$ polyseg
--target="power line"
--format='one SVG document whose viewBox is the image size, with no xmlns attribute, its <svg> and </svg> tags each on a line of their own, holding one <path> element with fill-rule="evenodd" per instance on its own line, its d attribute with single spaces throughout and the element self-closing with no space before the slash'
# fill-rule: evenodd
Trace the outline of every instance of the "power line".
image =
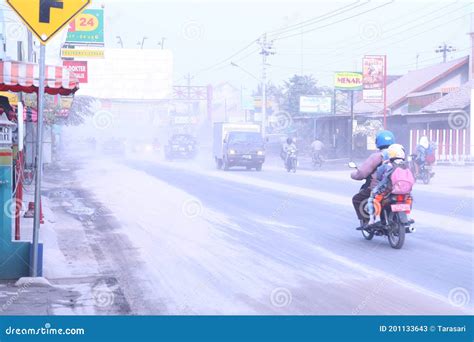
<svg viewBox="0 0 474 342">
<path fill-rule="evenodd" d="M 255 39 L 248 44 L 231 55 L 225 59 L 221 60 L 221 61 L 214 64 L 208 67 L 199 70 L 193 75 L 195 76 L 209 70 L 213 69 L 218 66 L 229 61 L 234 57 L 246 50 L 255 43 L 257 42 L 257 39 Z"/>
<path fill-rule="evenodd" d="M 360 16 L 391 4 L 395 1 L 391 0 L 391 1 L 362 12 L 360 12 L 354 15 L 332 22 L 315 28 L 300 32 L 301 33 L 287 35 L 279 38 L 275 38 L 274 40 L 281 40 L 298 36 L 312 32 L 324 28 L 337 24 L 356 17 Z"/>
<path fill-rule="evenodd" d="M 470 14 L 466 14 L 461 16 L 460 16 L 441 24 L 437 24 L 436 26 L 428 28 L 427 30 L 422 31 L 415 34 L 413 34 L 406 38 L 403 38 L 394 42 L 391 42 L 380 47 L 379 45 L 378 48 L 391 46 L 400 42 L 404 42 L 420 35 L 427 32 L 437 28 L 451 23 L 465 17 L 469 15 Z M 333 65 L 340 62 L 346 60 L 344 59 L 337 59 L 327 64 L 329 65 Z M 367 45 L 367 44 L 362 46 L 356 47 L 354 47 L 353 50 L 358 50 L 365 47 L 366 47 L 372 44 Z M 396 35 L 391 35 L 393 36 L 387 37 L 389 38 L 394 36 Z"/>
<path fill-rule="evenodd" d="M 459 0 L 457 1 L 449 4 L 435 9 L 435 10 L 429 12 L 425 12 L 422 16 L 417 17 L 405 22 L 404 24 L 395 26 L 395 27 L 384 30 L 385 33 L 391 31 L 396 30 L 411 23 L 416 22 L 421 19 L 422 20 L 431 15 L 442 10 L 459 2 Z M 358 43 L 347 44 L 347 40 L 351 41 L 355 38 L 359 36 L 359 38 L 361 34 L 360 33 L 357 35 L 352 36 L 352 38 L 342 40 L 331 46 L 326 48 L 338 51 L 342 49 L 342 48 L 347 49 L 348 46 L 356 46 L 360 44 Z M 314 49 L 318 49 L 319 50 L 321 48 L 312 48 Z M 405 14 L 403 17 L 406 18 Z M 410 15 L 411 12 L 407 14 Z M 333 55 L 334 53 L 329 54 Z"/>
<path fill-rule="evenodd" d="M 202 73 L 213 69 L 224 63 L 229 62 L 233 58 L 249 48 L 252 45 L 257 42 L 259 38 L 257 38 L 241 49 L 237 51 L 230 56 L 208 67 L 199 70 L 194 74 L 195 76 Z M 339 11 L 352 6 L 360 2 L 360 0 L 356 2 L 348 5 L 343 6 L 324 15 L 319 16 L 308 20 L 307 21 L 290 26 L 291 27 L 300 25 L 306 22 L 313 21 L 318 18 L 322 17 L 327 16 L 331 13 Z M 269 32 L 273 35 L 279 35 L 284 32 L 289 27 L 283 27 Z M 363 4 L 355 7 L 358 7 L 366 4 L 371 1 L 367 1 L 367 2 Z M 354 8 L 350 8 L 351 11 Z M 347 11 L 350 9 L 346 10 Z"/>
<path fill-rule="evenodd" d="M 301 30 L 303 28 L 326 20 L 352 10 L 359 7 L 364 6 L 370 2 L 370 0 L 356 6 L 353 6 L 360 2 L 360 0 L 353 3 L 339 8 L 319 16 L 317 16 L 299 23 L 280 29 L 268 32 L 271 37 L 277 34 L 281 36 L 281 34 L 297 30 Z"/>
</svg>

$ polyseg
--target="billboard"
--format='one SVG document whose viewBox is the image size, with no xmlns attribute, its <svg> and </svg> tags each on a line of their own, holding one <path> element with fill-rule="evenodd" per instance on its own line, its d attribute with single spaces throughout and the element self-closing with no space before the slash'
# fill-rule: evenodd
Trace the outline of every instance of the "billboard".
<svg viewBox="0 0 474 342">
<path fill-rule="evenodd" d="M 332 113 L 332 96 L 300 96 L 300 113 L 321 114 L 328 114 Z"/>
<path fill-rule="evenodd" d="M 104 49 L 91 49 L 93 48 L 85 49 L 65 48 L 61 48 L 61 57 L 64 58 L 69 58 L 90 59 L 104 59 Z"/>
<path fill-rule="evenodd" d="M 99 99 L 104 99 L 113 100 L 117 99 L 138 100 L 160 100 L 172 98 L 173 80 L 173 55 L 171 51 L 166 49 L 118 49 L 106 49 L 105 54 L 105 59 L 92 59 L 88 60 L 88 83 L 81 85 L 80 94 L 86 96 L 92 96 Z"/>
<path fill-rule="evenodd" d="M 79 81 L 79 82 L 83 84 L 88 82 L 88 76 L 87 61 L 63 61 L 63 66 L 75 74 Z"/>
<path fill-rule="evenodd" d="M 103 9 L 86 9 L 78 15 L 75 19 L 70 22 L 66 40 L 66 43 L 77 44 L 94 44 L 104 47 L 104 16 Z"/>
<path fill-rule="evenodd" d="M 363 67 L 363 100 L 366 102 L 383 102 L 384 98 L 384 91 L 385 69 L 385 56 L 379 55 L 371 56 L 364 56 L 362 65 Z"/>
<path fill-rule="evenodd" d="M 335 89 L 342 90 L 362 90 L 362 82 L 363 78 L 362 73 L 358 72 L 336 72 L 334 76 L 334 85 Z"/>
</svg>

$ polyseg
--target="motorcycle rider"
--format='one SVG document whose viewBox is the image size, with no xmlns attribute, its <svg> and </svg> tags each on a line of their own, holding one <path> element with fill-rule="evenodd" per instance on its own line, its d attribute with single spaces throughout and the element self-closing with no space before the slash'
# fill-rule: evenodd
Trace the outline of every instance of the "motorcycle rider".
<svg viewBox="0 0 474 342">
<path fill-rule="evenodd" d="M 285 166 L 289 165 L 288 164 L 288 158 L 291 151 L 297 151 L 296 142 L 296 140 L 297 139 L 288 137 L 286 141 L 286 144 L 284 144 L 283 149 Z"/>
<path fill-rule="evenodd" d="M 314 160 L 321 160 L 322 158 L 321 153 L 324 148 L 324 143 L 316 138 L 312 143 L 311 146 L 312 155 Z"/>
<path fill-rule="evenodd" d="M 369 221 L 367 216 L 364 212 L 362 203 L 368 201 L 373 188 L 377 185 L 378 181 L 374 174 L 379 166 L 382 165 L 384 158 L 384 154 L 386 157 L 386 149 L 391 145 L 395 143 L 395 138 L 392 132 L 387 130 L 382 130 L 376 136 L 376 146 L 378 150 L 370 155 L 356 170 L 351 173 L 351 178 L 355 180 L 367 180 L 361 188 L 359 192 L 353 196 L 352 201 L 357 216 L 361 223 L 365 224 Z"/>
<path fill-rule="evenodd" d="M 430 165 L 435 163 L 436 159 L 435 154 L 437 147 L 435 142 L 430 142 L 428 137 L 424 136 L 420 138 L 419 143 L 416 148 L 416 155 L 414 159 L 414 171 L 415 177 L 419 177 L 421 169 L 426 165 Z M 431 172 L 430 176 L 433 177 L 435 173 Z"/>
<path fill-rule="evenodd" d="M 379 182 L 372 190 L 369 198 L 367 207 L 370 218 L 368 225 L 374 224 L 376 219 L 376 215 L 380 215 L 381 203 L 384 196 L 392 190 L 392 186 L 390 177 L 395 167 L 399 165 L 404 165 L 406 157 L 404 147 L 399 144 L 391 144 L 386 151 L 386 157 L 381 166 L 378 167 L 376 171 L 376 177 Z"/>
<path fill-rule="evenodd" d="M 416 148 L 415 166 L 415 177 L 418 177 L 419 173 L 421 169 L 424 165 L 426 161 L 426 157 L 429 146 L 430 146 L 428 138 L 426 136 L 422 136 L 420 139 L 418 144 Z"/>
</svg>

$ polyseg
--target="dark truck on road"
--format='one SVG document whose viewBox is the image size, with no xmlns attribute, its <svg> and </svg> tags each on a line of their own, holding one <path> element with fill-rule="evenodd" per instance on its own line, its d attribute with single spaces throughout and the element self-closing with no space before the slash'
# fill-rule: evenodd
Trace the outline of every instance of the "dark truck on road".
<svg viewBox="0 0 474 342">
<path fill-rule="evenodd" d="M 254 168 L 258 171 L 262 171 L 262 166 L 265 160 L 265 148 L 260 125 L 256 124 L 240 123 L 214 123 L 214 139 L 213 148 L 214 156 L 217 168 L 227 170 L 231 167 L 238 166 L 246 167 L 249 170 Z"/>
</svg>

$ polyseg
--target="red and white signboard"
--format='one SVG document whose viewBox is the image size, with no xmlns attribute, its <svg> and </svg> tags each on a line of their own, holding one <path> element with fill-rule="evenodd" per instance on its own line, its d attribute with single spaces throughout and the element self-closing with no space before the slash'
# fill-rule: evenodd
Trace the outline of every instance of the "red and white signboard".
<svg viewBox="0 0 474 342">
<path fill-rule="evenodd" d="M 88 66 L 87 61 L 64 61 L 63 64 L 65 68 L 74 73 L 77 77 L 79 82 L 84 84 L 88 82 Z"/>
<path fill-rule="evenodd" d="M 384 101 L 384 89 L 386 61 L 385 56 L 377 55 L 372 55 L 370 56 L 364 56 L 363 61 L 363 77 L 362 81 L 363 85 L 363 100 L 366 102 L 375 102 L 375 103 Z"/>
</svg>

